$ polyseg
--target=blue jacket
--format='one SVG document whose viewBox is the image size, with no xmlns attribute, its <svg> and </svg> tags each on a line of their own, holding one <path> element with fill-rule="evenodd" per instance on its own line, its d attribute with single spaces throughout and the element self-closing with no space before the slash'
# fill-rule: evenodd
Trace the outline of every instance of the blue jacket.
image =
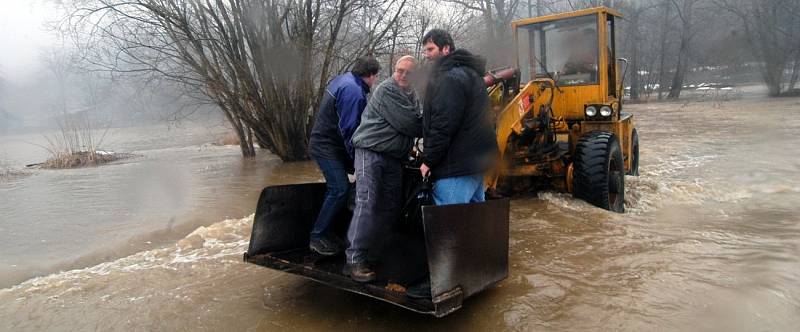
<svg viewBox="0 0 800 332">
<path fill-rule="evenodd" d="M 331 80 L 325 90 L 310 138 L 309 145 L 309 154 L 316 159 L 327 159 L 340 161 L 347 165 L 349 170 L 352 170 L 354 155 L 354 150 L 351 139 L 360 122 L 361 117 L 367 103 L 367 95 L 370 90 L 369 86 L 359 77 L 349 72 L 338 76 Z"/>
</svg>

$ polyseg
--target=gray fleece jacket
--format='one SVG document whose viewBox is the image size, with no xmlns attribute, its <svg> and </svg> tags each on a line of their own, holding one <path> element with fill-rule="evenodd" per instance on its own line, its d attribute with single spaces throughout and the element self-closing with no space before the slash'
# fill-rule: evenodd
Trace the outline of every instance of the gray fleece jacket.
<svg viewBox="0 0 800 332">
<path fill-rule="evenodd" d="M 379 84 L 372 94 L 362 115 L 360 124 L 352 138 L 353 147 L 367 149 L 379 153 L 383 153 L 396 158 L 404 158 L 412 148 L 414 137 L 422 137 L 422 118 L 420 112 L 420 105 L 413 90 L 406 92 L 390 77 Z"/>
</svg>

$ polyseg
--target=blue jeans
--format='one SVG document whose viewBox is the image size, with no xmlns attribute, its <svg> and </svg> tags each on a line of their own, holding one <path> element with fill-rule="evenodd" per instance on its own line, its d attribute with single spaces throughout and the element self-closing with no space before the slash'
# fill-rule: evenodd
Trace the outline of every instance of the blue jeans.
<svg viewBox="0 0 800 332">
<path fill-rule="evenodd" d="M 312 230 L 311 235 L 312 240 L 322 237 L 337 214 L 346 206 L 350 187 L 350 183 L 347 174 L 347 168 L 345 164 L 338 160 L 315 158 L 316 161 L 326 181 L 327 189 L 322 207 Z"/>
<path fill-rule="evenodd" d="M 471 175 L 443 178 L 435 181 L 433 188 L 433 197 L 435 205 L 460 204 L 478 202 L 485 202 L 484 178 L 483 173 L 479 173 Z"/>
</svg>

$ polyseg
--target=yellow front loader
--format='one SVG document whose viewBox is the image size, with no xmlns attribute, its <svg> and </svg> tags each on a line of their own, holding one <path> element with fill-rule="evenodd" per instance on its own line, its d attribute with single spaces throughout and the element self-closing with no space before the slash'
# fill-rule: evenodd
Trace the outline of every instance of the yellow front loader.
<svg viewBox="0 0 800 332">
<path fill-rule="evenodd" d="M 624 173 L 637 174 L 638 143 L 632 115 L 622 112 L 622 83 L 614 59 L 614 21 L 619 14 L 605 7 L 513 22 L 517 48 L 516 67 L 493 71 L 485 77 L 497 122 L 497 142 L 501 149 L 500 163 L 486 178 L 489 191 L 496 194 L 528 189 L 538 184 L 548 184 L 572 193 L 598 206 L 618 212 L 624 212 Z M 265 187 L 259 198 L 248 249 L 244 256 L 245 261 L 310 279 L 327 285 L 387 302 L 412 311 L 442 317 L 460 309 L 464 300 L 494 286 L 509 275 L 509 199 L 492 197 L 485 202 L 439 206 L 427 205 L 404 212 L 399 221 L 381 220 L 392 227 L 370 253 L 379 278 L 371 283 L 360 283 L 343 274 L 344 256 L 323 256 L 309 250 L 309 234 L 323 203 L 326 189 L 325 183 L 309 183 Z M 415 197 L 416 184 L 422 182 L 418 168 L 409 166 L 404 169 L 403 197 Z M 414 298 L 407 295 L 404 286 L 425 279 L 431 284 L 430 298 Z M 351 209 L 342 209 L 333 222 L 331 231 L 343 238 L 352 216 Z"/>
<path fill-rule="evenodd" d="M 638 175 L 638 138 L 632 114 L 623 112 L 623 75 L 618 69 L 625 59 L 616 59 L 615 22 L 622 14 L 608 8 L 599 7 L 566 13 L 519 20 L 512 23 L 516 48 L 515 57 L 516 66 L 493 71 L 485 77 L 497 123 L 497 142 L 500 149 L 500 164 L 485 177 L 489 195 L 505 195 L 542 186 L 551 186 L 559 190 L 566 191 L 596 206 L 616 212 L 624 212 L 625 174 Z"/>
</svg>

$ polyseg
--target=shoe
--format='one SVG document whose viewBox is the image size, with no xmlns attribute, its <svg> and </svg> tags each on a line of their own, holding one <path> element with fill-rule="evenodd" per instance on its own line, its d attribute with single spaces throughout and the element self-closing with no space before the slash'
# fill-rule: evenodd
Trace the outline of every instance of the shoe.
<svg viewBox="0 0 800 332">
<path fill-rule="evenodd" d="M 409 286 L 406 290 L 406 295 L 411 298 L 418 299 L 429 299 L 432 297 L 431 292 L 431 285 L 429 280 L 428 280 Z"/>
<path fill-rule="evenodd" d="M 338 254 L 342 252 L 340 245 L 334 241 L 326 237 L 322 237 L 317 239 L 312 239 L 309 244 L 309 249 L 321 255 L 328 256 L 333 256 Z"/>
<path fill-rule="evenodd" d="M 372 281 L 376 279 L 376 273 L 370 268 L 366 262 L 358 262 L 356 263 L 346 263 L 343 269 L 343 274 L 344 274 L 350 277 L 355 281 L 364 283 Z"/>
</svg>

